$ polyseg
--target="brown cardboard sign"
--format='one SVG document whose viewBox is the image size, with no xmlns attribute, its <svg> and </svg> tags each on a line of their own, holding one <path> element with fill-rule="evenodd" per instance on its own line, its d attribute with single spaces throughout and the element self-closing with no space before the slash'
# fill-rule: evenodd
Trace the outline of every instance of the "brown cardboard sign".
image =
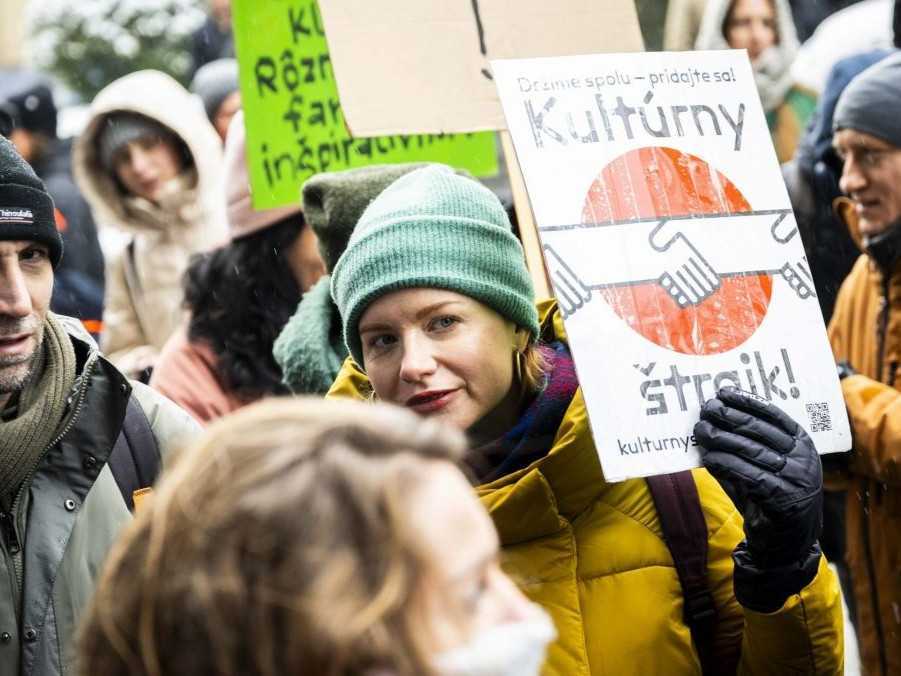
<svg viewBox="0 0 901 676">
<path fill-rule="evenodd" d="M 633 0 L 382 0 L 320 0 L 320 9 L 328 37 L 330 53 L 346 123 L 354 137 L 411 133 L 467 132 L 504 129 L 506 125 L 487 59 L 574 55 L 607 52 L 642 51 L 643 43 Z"/>
</svg>

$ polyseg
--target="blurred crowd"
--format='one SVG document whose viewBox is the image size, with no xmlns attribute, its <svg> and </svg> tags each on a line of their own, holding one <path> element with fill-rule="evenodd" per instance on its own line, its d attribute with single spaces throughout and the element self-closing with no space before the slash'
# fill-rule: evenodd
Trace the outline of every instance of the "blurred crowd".
<svg viewBox="0 0 901 676">
<path fill-rule="evenodd" d="M 210 0 L 208 19 L 193 36 L 190 88 L 159 71 L 142 70 L 117 79 L 95 95 L 77 135 L 61 136 L 53 78 L 25 66 L 0 71 L 0 457 L 0 674 L 218 674 L 500 675 L 844 673 L 843 599 L 859 649 L 862 674 L 901 675 L 901 224 L 901 3 L 890 0 L 669 0 L 663 37 L 665 50 L 746 49 L 802 238 L 853 428 L 853 450 L 821 459 L 804 429 L 774 404 L 725 388 L 703 406 L 695 429 L 705 467 L 664 477 L 607 482 L 601 469 L 560 311 L 553 299 L 535 298 L 505 180 L 482 183 L 460 170 L 433 163 L 380 165 L 312 176 L 293 205 L 254 209 L 229 0 Z"/>
</svg>

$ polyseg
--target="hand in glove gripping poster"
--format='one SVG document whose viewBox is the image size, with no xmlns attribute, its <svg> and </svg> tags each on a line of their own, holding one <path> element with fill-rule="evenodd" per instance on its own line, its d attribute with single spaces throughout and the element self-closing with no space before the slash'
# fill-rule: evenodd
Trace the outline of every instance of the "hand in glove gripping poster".
<svg viewBox="0 0 901 676">
<path fill-rule="evenodd" d="M 848 423 L 809 269 L 745 52 L 618 54 L 492 61 L 492 68 L 537 223 L 546 265 L 569 337 L 606 479 L 615 480 L 687 469 L 701 464 L 693 429 L 702 405 L 722 386 L 735 386 L 775 403 L 806 428 L 821 453 L 850 448 Z"/>
</svg>

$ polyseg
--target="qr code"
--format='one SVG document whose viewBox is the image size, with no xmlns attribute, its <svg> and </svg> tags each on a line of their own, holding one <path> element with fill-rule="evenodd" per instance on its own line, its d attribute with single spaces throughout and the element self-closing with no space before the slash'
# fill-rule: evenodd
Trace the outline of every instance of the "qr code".
<svg viewBox="0 0 901 676">
<path fill-rule="evenodd" d="M 810 429 L 811 433 L 824 432 L 832 430 L 832 424 L 829 406 L 828 402 L 811 402 L 806 404 L 806 409 L 810 425 Z"/>
</svg>

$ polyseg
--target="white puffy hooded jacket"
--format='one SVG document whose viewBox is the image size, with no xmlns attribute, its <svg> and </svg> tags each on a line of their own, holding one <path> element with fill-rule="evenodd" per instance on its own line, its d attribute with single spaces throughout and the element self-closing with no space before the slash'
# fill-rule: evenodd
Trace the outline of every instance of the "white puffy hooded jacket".
<svg viewBox="0 0 901 676">
<path fill-rule="evenodd" d="M 130 243 L 117 255 L 108 259 L 104 323 L 101 345 L 108 358 L 126 373 L 133 374 L 153 361 L 182 318 L 182 278 L 192 254 L 214 248 L 226 240 L 225 200 L 221 180 L 222 146 L 199 101 L 171 77 L 158 71 L 145 70 L 127 75 L 110 84 L 97 95 L 92 104 L 90 120 L 75 145 L 73 155 L 74 175 L 100 226 L 118 228 L 131 236 Z M 184 142 L 192 158 L 196 175 L 195 186 L 166 205 L 153 205 L 148 202 L 141 208 L 125 193 L 112 173 L 102 165 L 98 150 L 98 138 L 108 115 L 115 112 L 136 112 L 153 119 L 170 129 Z"/>
</svg>

